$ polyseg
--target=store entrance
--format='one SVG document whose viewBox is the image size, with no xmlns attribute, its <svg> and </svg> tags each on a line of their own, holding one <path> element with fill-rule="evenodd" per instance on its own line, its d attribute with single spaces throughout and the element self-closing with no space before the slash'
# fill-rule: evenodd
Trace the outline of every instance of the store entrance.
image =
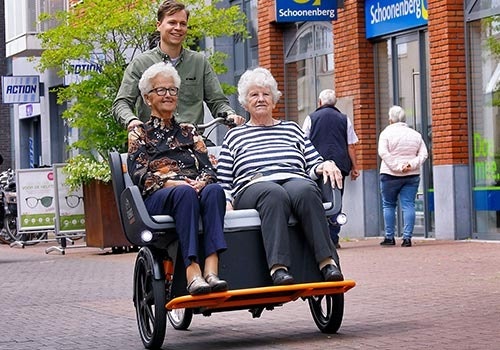
<svg viewBox="0 0 500 350">
<path fill-rule="evenodd" d="M 379 92 L 379 122 L 380 132 L 388 123 L 387 112 L 392 104 L 397 104 L 404 108 L 408 125 L 421 133 L 429 151 L 429 159 L 425 162 L 421 172 L 421 179 L 416 202 L 416 221 L 413 235 L 431 237 L 434 225 L 434 214 L 432 176 L 432 142 L 428 79 L 429 66 L 428 57 L 428 36 L 427 31 L 420 31 L 409 34 L 393 37 L 377 45 Z M 402 222 L 399 218 L 397 232 L 402 233 Z"/>
</svg>

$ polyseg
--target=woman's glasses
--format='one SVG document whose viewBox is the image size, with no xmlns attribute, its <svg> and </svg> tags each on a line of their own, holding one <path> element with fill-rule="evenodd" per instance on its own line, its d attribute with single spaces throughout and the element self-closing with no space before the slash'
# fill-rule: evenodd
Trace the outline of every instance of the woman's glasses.
<svg viewBox="0 0 500 350">
<path fill-rule="evenodd" d="M 24 200 L 26 200 L 26 203 L 29 208 L 34 208 L 40 203 L 46 208 L 50 207 L 52 205 L 53 197 L 51 196 L 45 196 L 40 198 L 32 197 L 28 197 Z"/>
<path fill-rule="evenodd" d="M 175 87 L 165 88 L 167 87 L 157 87 L 159 88 L 155 88 L 149 91 L 149 93 L 154 92 L 158 95 L 161 96 L 165 96 L 167 93 L 168 92 L 170 96 L 177 96 L 178 94 L 179 88 Z"/>
</svg>

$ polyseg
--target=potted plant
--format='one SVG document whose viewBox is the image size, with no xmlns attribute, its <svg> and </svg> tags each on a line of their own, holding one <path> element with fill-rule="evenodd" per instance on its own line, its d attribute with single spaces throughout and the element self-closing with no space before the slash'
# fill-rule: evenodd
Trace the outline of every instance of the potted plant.
<svg viewBox="0 0 500 350">
<path fill-rule="evenodd" d="M 110 225 L 119 227 L 117 217 L 111 219 L 111 223 L 102 223 L 102 227 L 89 227 L 107 217 L 109 213 L 95 211 L 111 208 L 117 214 L 110 182 L 110 171 L 107 159 L 110 151 L 126 152 L 127 130 L 115 120 L 111 112 L 112 103 L 120 86 L 124 70 L 128 62 L 138 53 L 145 51 L 154 44 L 153 40 L 156 27 L 156 10 L 161 1 L 114 0 L 86 0 L 77 3 L 67 11 L 61 11 L 50 15 L 46 14 L 40 15 L 40 21 L 53 26 L 49 29 L 39 34 L 43 50 L 37 68 L 42 72 L 48 69 L 55 69 L 61 76 L 78 73 L 78 79 L 66 86 L 57 88 L 58 103 L 67 103 L 68 107 L 61 116 L 67 121 L 67 125 L 78 130 L 78 139 L 69 145 L 73 155 L 68 160 L 64 169 L 67 183 L 71 188 L 83 187 L 86 219 L 87 245 L 90 234 L 98 230 L 97 235 L 101 236 L 110 229 Z M 245 16 L 238 7 L 216 8 L 217 0 L 208 5 L 202 0 L 184 0 L 190 11 L 190 29 L 185 44 L 192 48 L 206 36 L 211 37 L 233 35 L 243 38 L 247 36 Z M 220 53 L 214 53 L 210 59 L 215 71 L 219 74 L 224 73 L 226 68 L 223 63 L 227 57 Z M 87 61 L 94 69 L 79 72 L 75 72 L 75 62 Z M 103 188 L 111 197 L 104 200 L 104 207 L 100 208 L 100 199 L 105 197 L 99 192 L 98 188 Z"/>
</svg>

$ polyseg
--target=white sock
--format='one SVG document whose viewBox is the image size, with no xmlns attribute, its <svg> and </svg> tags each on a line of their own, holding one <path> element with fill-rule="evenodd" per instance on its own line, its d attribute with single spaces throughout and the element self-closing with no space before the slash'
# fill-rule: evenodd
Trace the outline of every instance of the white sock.
<svg viewBox="0 0 500 350">
<path fill-rule="evenodd" d="M 270 272 L 271 276 L 279 269 L 285 269 L 283 270 L 288 271 L 288 268 L 287 267 L 283 265 L 275 264 L 276 265 L 272 265 L 274 266 L 272 267 Z"/>
<path fill-rule="evenodd" d="M 337 264 L 335 262 L 332 258 L 327 258 L 320 262 L 319 267 L 320 270 L 324 268 L 325 266 L 330 264 L 338 268 Z"/>
</svg>

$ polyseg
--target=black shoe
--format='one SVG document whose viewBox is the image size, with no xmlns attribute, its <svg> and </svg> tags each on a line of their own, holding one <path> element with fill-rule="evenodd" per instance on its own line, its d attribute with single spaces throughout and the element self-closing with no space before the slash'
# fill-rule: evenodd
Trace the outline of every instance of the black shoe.
<svg viewBox="0 0 500 350">
<path fill-rule="evenodd" d="M 385 246 L 394 246 L 395 244 L 395 239 L 393 238 L 384 238 L 384 239 L 380 244 L 380 245 Z"/>
<path fill-rule="evenodd" d="M 401 246 L 404 247 L 411 247 L 412 245 L 411 239 L 409 238 L 405 238 L 407 239 L 403 239 Z"/>
<path fill-rule="evenodd" d="M 343 275 L 337 267 L 331 264 L 327 265 L 321 269 L 321 272 L 325 281 L 343 281 L 344 279 Z"/>
<path fill-rule="evenodd" d="M 287 285 L 293 284 L 294 283 L 294 279 L 292 275 L 289 272 L 282 268 L 276 270 L 272 275 L 273 284 L 276 286 Z"/>
</svg>

